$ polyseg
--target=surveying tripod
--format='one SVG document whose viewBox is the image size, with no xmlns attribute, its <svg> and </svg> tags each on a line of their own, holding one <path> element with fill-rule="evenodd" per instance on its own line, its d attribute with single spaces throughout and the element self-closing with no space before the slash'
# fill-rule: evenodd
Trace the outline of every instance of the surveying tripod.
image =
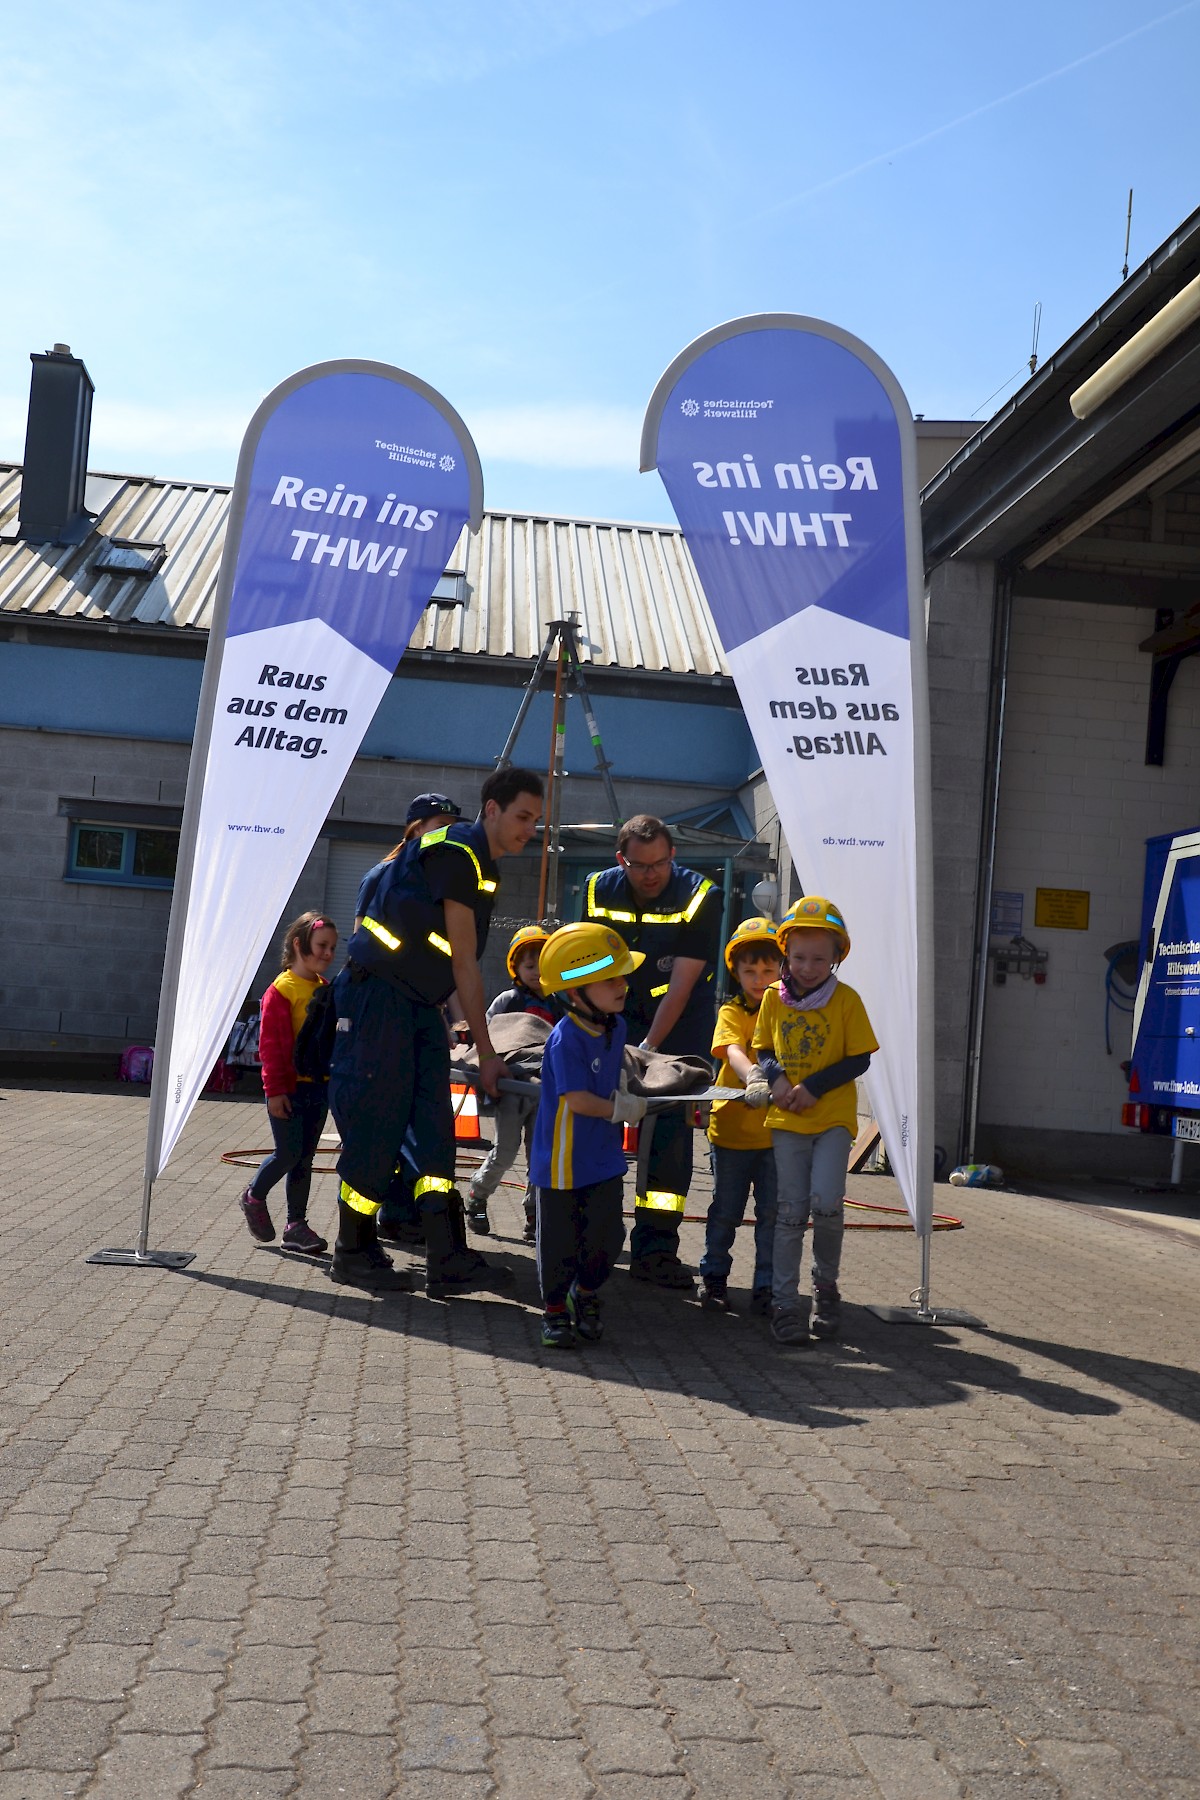
<svg viewBox="0 0 1200 1800">
<path fill-rule="evenodd" d="M 511 765 L 512 753 L 535 693 L 539 691 L 550 657 L 557 646 L 551 744 L 538 897 L 538 919 L 546 921 L 557 916 L 561 839 L 561 791 L 564 774 L 566 729 L 565 700 L 572 690 L 581 698 L 597 767 L 604 783 L 613 824 L 618 829 L 623 821 L 599 731 L 578 653 L 576 617 L 549 621 L 547 637 L 525 689 L 512 729 L 497 762 L 498 769 Z"/>
</svg>

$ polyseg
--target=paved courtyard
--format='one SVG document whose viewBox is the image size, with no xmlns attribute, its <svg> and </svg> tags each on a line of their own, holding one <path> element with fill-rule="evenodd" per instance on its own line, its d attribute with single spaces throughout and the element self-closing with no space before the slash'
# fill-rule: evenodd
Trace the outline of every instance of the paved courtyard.
<svg viewBox="0 0 1200 1800">
<path fill-rule="evenodd" d="M 605 1342 L 570 1356 L 540 1349 L 532 1253 L 519 1242 L 519 1190 L 504 1189 L 495 1247 L 519 1273 L 515 1299 L 370 1298 L 332 1287 L 323 1268 L 251 1242 L 234 1203 L 246 1176 L 219 1163 L 221 1151 L 264 1143 L 262 1105 L 205 1099 L 156 1193 L 151 1244 L 197 1252 L 186 1274 L 85 1265 L 88 1252 L 135 1239 L 147 1101 L 135 1091 L 0 1088 L 5 1159 L 0 1283 L 0 1800 L 377 1798 L 668 1800 L 704 1797 L 923 1800 L 1200 1794 L 1199 1236 L 1051 1198 L 938 1189 L 938 1205 L 967 1224 L 933 1239 L 934 1300 L 980 1313 L 987 1331 L 882 1325 L 865 1304 L 906 1301 L 919 1267 L 911 1234 L 854 1230 L 846 1238 L 844 1343 L 785 1354 L 750 1317 L 724 1318 L 614 1276 Z M 850 1185 L 857 1198 L 895 1202 L 890 1181 L 864 1176 Z M 313 1222 L 329 1230 L 335 1184 L 316 1183 Z M 745 1242 L 734 1279 L 749 1289 Z"/>
</svg>

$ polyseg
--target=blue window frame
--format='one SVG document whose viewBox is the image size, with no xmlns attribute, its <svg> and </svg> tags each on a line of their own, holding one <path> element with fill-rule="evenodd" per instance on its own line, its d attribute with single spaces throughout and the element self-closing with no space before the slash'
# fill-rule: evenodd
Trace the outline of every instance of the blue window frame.
<svg viewBox="0 0 1200 1800">
<path fill-rule="evenodd" d="M 179 839 L 179 830 L 154 826 L 128 826 L 81 820 L 72 824 L 65 877 L 67 881 L 169 889 L 173 886 Z"/>
</svg>

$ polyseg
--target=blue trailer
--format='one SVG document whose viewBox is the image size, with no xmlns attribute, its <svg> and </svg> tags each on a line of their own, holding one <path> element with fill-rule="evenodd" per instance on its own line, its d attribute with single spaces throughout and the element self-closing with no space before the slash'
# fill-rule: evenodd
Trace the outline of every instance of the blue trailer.
<svg viewBox="0 0 1200 1800">
<path fill-rule="evenodd" d="M 1122 1110 L 1122 1125 L 1175 1139 L 1171 1179 L 1179 1181 L 1183 1142 L 1200 1142 L 1200 829 L 1192 832 L 1161 835 L 1148 840 L 1139 949 L 1140 963 L 1133 1023 L 1133 1047 L 1129 1067 L 1129 1100 Z"/>
</svg>

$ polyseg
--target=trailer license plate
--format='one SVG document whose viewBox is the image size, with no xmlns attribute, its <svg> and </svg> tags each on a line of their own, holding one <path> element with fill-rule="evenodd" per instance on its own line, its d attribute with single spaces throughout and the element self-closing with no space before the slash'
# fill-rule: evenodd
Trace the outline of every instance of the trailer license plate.
<svg viewBox="0 0 1200 1800">
<path fill-rule="evenodd" d="M 1194 1141 L 1200 1141 L 1200 1117 L 1186 1117 L 1177 1115 L 1174 1119 L 1174 1136 L 1179 1139 Z"/>
</svg>

